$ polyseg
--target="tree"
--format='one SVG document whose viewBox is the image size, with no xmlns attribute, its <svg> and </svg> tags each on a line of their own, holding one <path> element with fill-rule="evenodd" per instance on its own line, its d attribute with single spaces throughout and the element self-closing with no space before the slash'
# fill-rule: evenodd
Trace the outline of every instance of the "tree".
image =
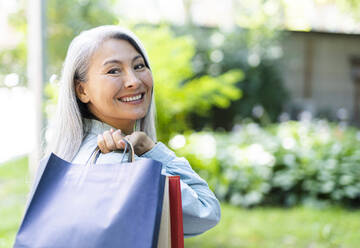
<svg viewBox="0 0 360 248">
<path fill-rule="evenodd" d="M 117 17 L 113 12 L 111 7 L 116 0 L 105 0 L 101 1 L 95 0 L 48 0 L 46 6 L 47 20 L 47 34 L 46 38 L 48 59 L 47 76 L 60 73 L 61 66 L 66 54 L 67 47 L 72 39 L 83 30 L 99 25 L 110 24 L 115 24 L 117 21 Z M 27 36 L 26 5 L 24 0 L 19 1 L 20 9 L 15 13 L 9 16 L 9 23 L 21 34 L 22 38 L 20 43 L 14 49 L 0 51 L 0 59 L 2 62 L 0 69 L 0 74 L 7 74 L 15 72 L 20 75 L 20 85 L 27 85 L 26 76 L 26 68 L 27 46 L 26 48 Z"/>
</svg>

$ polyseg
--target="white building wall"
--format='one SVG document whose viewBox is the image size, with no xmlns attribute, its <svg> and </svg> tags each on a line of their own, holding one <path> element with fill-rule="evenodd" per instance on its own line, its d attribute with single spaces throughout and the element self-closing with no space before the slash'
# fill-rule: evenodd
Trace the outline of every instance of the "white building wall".
<svg viewBox="0 0 360 248">
<path fill-rule="evenodd" d="M 284 79 L 285 86 L 289 89 L 292 99 L 295 100 L 301 98 L 303 94 L 304 76 L 304 46 L 303 37 L 294 35 L 290 35 L 285 38 L 283 45 L 283 55 L 284 53 L 283 69 L 282 71 Z"/>
<path fill-rule="evenodd" d="M 292 102 L 306 105 L 310 103 L 315 111 L 315 114 L 324 111 L 330 111 L 335 118 L 337 111 L 341 108 L 345 108 L 349 113 L 351 118 L 353 111 L 353 98 L 354 88 L 350 73 L 351 66 L 349 60 L 350 56 L 355 55 L 360 55 L 360 36 L 318 33 L 297 33 L 293 32 L 283 41 L 284 60 L 283 73 L 285 85 L 290 91 Z M 312 96 L 310 100 L 304 99 L 304 68 L 305 64 L 306 40 L 311 37 L 313 44 L 313 51 L 312 56 L 313 60 L 312 73 L 312 86 L 311 90 Z"/>
</svg>

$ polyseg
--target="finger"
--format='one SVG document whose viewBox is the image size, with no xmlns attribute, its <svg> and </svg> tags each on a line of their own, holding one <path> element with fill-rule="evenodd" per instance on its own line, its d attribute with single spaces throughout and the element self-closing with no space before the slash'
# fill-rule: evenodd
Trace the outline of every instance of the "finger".
<svg viewBox="0 0 360 248">
<path fill-rule="evenodd" d="M 97 140 L 98 147 L 100 148 L 101 152 L 105 154 L 106 153 L 110 152 L 107 148 L 105 142 L 105 141 L 102 135 L 100 134 L 99 133 Z"/>
<path fill-rule="evenodd" d="M 111 151 L 115 150 L 117 149 L 111 133 L 110 131 L 105 131 L 103 134 L 103 135 L 105 142 L 106 148 Z"/>
<path fill-rule="evenodd" d="M 146 140 L 149 139 L 147 135 L 143 132 L 140 132 L 139 131 L 132 133 L 132 134 L 125 137 L 133 146 L 135 154 L 140 155 L 141 155 L 146 152 L 150 149 L 152 148 L 151 143 L 150 143 Z"/>
<path fill-rule="evenodd" d="M 125 136 L 125 140 L 126 139 L 131 143 L 134 148 L 135 149 L 139 144 L 138 145 L 139 141 L 139 140 L 141 137 L 141 132 L 133 132 L 132 134 Z"/>
<path fill-rule="evenodd" d="M 137 139 L 137 135 L 134 133 L 131 134 L 124 137 L 127 141 L 128 141 L 134 146 L 136 143 Z"/>
<path fill-rule="evenodd" d="M 121 130 L 120 131 L 119 129 L 112 133 L 112 136 L 115 143 L 117 149 L 124 149 L 125 145 L 125 142 L 123 140 L 124 136 L 122 135 Z"/>
</svg>

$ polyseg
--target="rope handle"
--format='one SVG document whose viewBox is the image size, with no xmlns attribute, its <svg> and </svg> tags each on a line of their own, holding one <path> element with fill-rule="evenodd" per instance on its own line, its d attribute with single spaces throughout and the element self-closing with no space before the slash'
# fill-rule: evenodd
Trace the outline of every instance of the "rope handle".
<svg viewBox="0 0 360 248">
<path fill-rule="evenodd" d="M 125 142 L 125 146 L 123 154 L 120 163 L 122 163 L 127 152 L 129 153 L 127 162 L 129 163 L 134 162 L 134 149 L 132 144 L 131 143 L 131 142 L 124 138 L 123 141 Z M 86 163 L 86 165 L 95 165 L 97 160 L 101 153 L 101 151 L 99 147 L 97 145 L 90 157 Z"/>
</svg>

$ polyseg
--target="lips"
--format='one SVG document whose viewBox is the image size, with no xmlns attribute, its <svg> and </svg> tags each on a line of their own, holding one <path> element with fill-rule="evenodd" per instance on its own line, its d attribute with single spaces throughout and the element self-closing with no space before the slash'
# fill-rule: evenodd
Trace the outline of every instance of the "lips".
<svg viewBox="0 0 360 248">
<path fill-rule="evenodd" d="M 144 97 L 145 93 L 137 93 L 139 94 L 135 94 L 123 96 L 119 98 L 117 98 L 119 101 L 124 102 L 134 102 L 142 100 Z"/>
</svg>

